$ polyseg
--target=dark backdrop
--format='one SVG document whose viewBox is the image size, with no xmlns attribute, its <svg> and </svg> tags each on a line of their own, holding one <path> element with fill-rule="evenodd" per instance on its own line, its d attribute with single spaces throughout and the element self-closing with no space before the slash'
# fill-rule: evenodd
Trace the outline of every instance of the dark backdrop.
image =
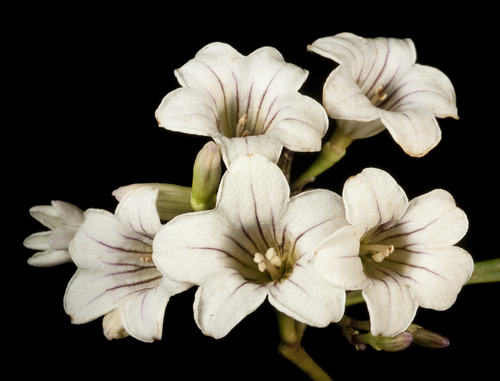
<svg viewBox="0 0 500 381">
<path fill-rule="evenodd" d="M 418 9 L 392 9 L 380 2 L 373 8 L 304 4 L 270 12 L 269 5 L 212 4 L 204 7 L 172 5 L 139 10 L 136 5 L 104 9 L 100 6 L 90 7 L 19 9 L 12 24 L 8 60 L 14 65 L 5 75 L 12 84 L 7 111 L 15 111 L 8 127 L 14 138 L 4 135 L 4 159 L 7 214 L 10 223 L 7 232 L 8 249 L 4 254 L 7 273 L 4 292 L 9 298 L 2 314 L 9 320 L 6 329 L 12 354 L 27 361 L 20 373 L 35 369 L 42 375 L 127 376 L 136 371 L 143 376 L 170 380 L 212 377 L 222 380 L 274 379 L 281 376 L 301 381 L 303 375 L 276 354 L 278 339 L 274 315 L 267 304 L 248 317 L 226 337 L 217 341 L 201 334 L 192 317 L 193 289 L 171 299 L 166 312 L 163 339 L 148 345 L 131 338 L 108 342 L 102 334 L 101 319 L 85 325 L 72 325 L 61 304 L 65 288 L 76 268 L 71 264 L 45 269 L 27 266 L 26 259 L 34 253 L 22 246 L 22 239 L 44 228 L 27 214 L 31 206 L 49 204 L 51 200 L 64 200 L 85 209 L 90 207 L 114 210 L 116 203 L 110 193 L 119 186 L 139 182 L 167 182 L 190 186 L 191 166 L 196 153 L 208 139 L 173 133 L 158 127 L 153 112 L 166 94 L 179 86 L 172 72 L 193 57 L 200 48 L 213 41 L 227 42 L 245 55 L 266 44 L 278 48 L 286 60 L 311 72 L 301 92 L 321 101 L 322 86 L 335 63 L 306 51 L 306 45 L 318 38 L 347 31 L 366 37 L 382 36 L 414 39 L 418 62 L 439 68 L 450 78 L 455 87 L 460 120 L 440 120 L 444 140 L 423 159 L 409 158 L 393 141 L 387 132 L 352 144 L 345 158 L 315 183 L 340 193 L 345 179 L 371 165 L 391 172 L 412 198 L 436 188 L 447 189 L 469 216 L 470 230 L 460 244 L 478 261 L 498 257 L 496 218 L 498 208 L 492 183 L 498 174 L 496 100 L 493 96 L 496 65 L 490 52 L 493 46 L 487 11 L 454 9 L 438 12 L 419 3 Z M 476 369 L 476 380 L 485 378 L 498 355 L 495 337 L 499 288 L 497 284 L 465 287 L 454 306 L 445 312 L 420 309 L 415 322 L 448 337 L 452 344 L 444 350 L 426 350 L 412 347 L 401 353 L 357 352 L 342 338 L 336 326 L 307 330 L 303 343 L 309 352 L 336 380 L 368 376 L 378 380 L 394 376 L 418 375 L 432 380 L 459 375 L 466 369 Z M 296 154 L 294 175 L 312 161 L 313 154 Z M 365 306 L 355 306 L 347 311 L 353 317 L 366 318 Z M 475 29 L 471 20 L 482 19 Z"/>
</svg>

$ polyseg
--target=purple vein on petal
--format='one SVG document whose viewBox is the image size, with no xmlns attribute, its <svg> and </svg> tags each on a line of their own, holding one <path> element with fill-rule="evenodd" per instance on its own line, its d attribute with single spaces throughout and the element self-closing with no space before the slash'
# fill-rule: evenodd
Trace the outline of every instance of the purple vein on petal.
<svg viewBox="0 0 500 381">
<path fill-rule="evenodd" d="M 149 283 L 154 282 L 162 278 L 162 275 L 158 275 L 160 276 L 154 277 L 149 279 L 128 284 L 117 285 L 117 286 L 106 289 L 106 290 L 97 296 L 92 299 L 83 306 L 79 309 L 81 309 L 89 305 L 101 297 L 109 292 L 115 291 L 122 288 L 133 287 L 134 287 Z M 119 297 L 119 298 L 115 300 L 115 302 L 125 297 L 130 295 L 144 290 L 145 289 L 141 289 L 139 290 L 135 290 Z M 151 290 L 151 287 L 146 288 Z"/>
<path fill-rule="evenodd" d="M 138 254 L 150 254 L 150 251 L 138 250 L 130 250 L 118 247 L 116 247 L 109 245 L 90 236 L 82 229 L 81 231 L 90 239 L 95 242 L 114 251 L 125 253 Z"/>
<path fill-rule="evenodd" d="M 286 65 L 286 63 L 281 66 L 271 79 L 266 88 L 262 96 L 259 104 L 257 113 L 256 118 L 254 124 L 253 131 L 255 131 L 257 125 L 258 119 L 264 100 L 271 85 L 275 79 L 281 71 Z"/>
<path fill-rule="evenodd" d="M 387 43 L 387 52 L 383 66 L 374 82 L 373 82 L 371 86 L 366 93 L 367 96 L 374 88 L 375 88 L 379 86 L 378 82 L 386 68 L 387 64 L 390 54 L 390 40 L 388 39 L 386 39 Z"/>
</svg>

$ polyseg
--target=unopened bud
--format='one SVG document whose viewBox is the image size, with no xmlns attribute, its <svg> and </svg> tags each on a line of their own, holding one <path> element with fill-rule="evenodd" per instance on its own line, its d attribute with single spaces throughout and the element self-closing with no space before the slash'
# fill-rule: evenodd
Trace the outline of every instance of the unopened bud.
<svg viewBox="0 0 500 381">
<path fill-rule="evenodd" d="M 119 339 L 129 336 L 129 333 L 126 332 L 122 323 L 120 317 L 118 309 L 114 309 L 106 314 L 103 319 L 103 332 L 105 336 L 108 340 Z"/>
<path fill-rule="evenodd" d="M 360 344 L 364 344 L 369 345 L 378 351 L 396 352 L 401 351 L 407 348 L 412 344 L 413 336 L 409 331 L 405 331 L 393 337 L 385 337 L 380 335 L 374 336 L 369 332 L 365 334 L 354 335 L 352 338 L 353 342 Z"/>
<path fill-rule="evenodd" d="M 216 193 L 218 189 L 221 177 L 221 155 L 218 146 L 215 142 L 211 141 L 202 148 L 196 157 L 193 169 L 193 177 L 191 197 L 191 206 L 196 211 L 211 209 L 215 206 L 215 201 Z"/>
<path fill-rule="evenodd" d="M 168 221 L 178 215 L 185 213 L 194 211 L 190 202 L 192 188 L 173 184 L 153 183 L 140 183 L 120 187 L 112 192 L 112 195 L 120 202 L 126 194 L 139 187 L 148 186 L 159 190 L 156 206 L 160 219 Z"/>
<path fill-rule="evenodd" d="M 450 342 L 447 338 L 437 333 L 433 332 L 415 324 L 411 324 L 407 330 L 412 333 L 413 337 L 413 344 L 423 347 L 433 349 L 440 349 L 449 346 Z"/>
</svg>

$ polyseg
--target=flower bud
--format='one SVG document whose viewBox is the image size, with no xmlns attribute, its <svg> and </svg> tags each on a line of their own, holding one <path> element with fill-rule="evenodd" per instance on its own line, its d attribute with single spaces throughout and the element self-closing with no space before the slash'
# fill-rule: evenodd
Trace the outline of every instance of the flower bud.
<svg viewBox="0 0 500 381">
<path fill-rule="evenodd" d="M 156 206 L 160 219 L 168 221 L 178 215 L 189 212 L 193 212 L 190 201 L 192 188 L 173 184 L 155 183 L 140 183 L 120 187 L 112 192 L 112 194 L 119 202 L 124 198 L 126 194 L 139 187 L 145 186 L 149 186 L 159 190 Z"/>
<path fill-rule="evenodd" d="M 197 211 L 210 209 L 215 206 L 215 196 L 218 189 L 221 177 L 221 155 L 217 144 L 212 141 L 208 143 L 201 149 L 196 158 L 193 169 L 193 177 L 191 199 L 191 205 L 193 209 Z"/>
<path fill-rule="evenodd" d="M 118 309 L 114 309 L 106 314 L 103 319 L 103 332 L 105 336 L 108 340 L 125 338 L 129 335 L 125 330 L 120 318 L 119 311 Z"/>
<path fill-rule="evenodd" d="M 423 347 L 433 349 L 437 349 L 444 348 L 449 346 L 449 340 L 445 337 L 437 333 L 433 332 L 415 324 L 411 324 L 407 331 L 412 332 L 413 338 L 413 344 Z"/>
<path fill-rule="evenodd" d="M 352 338 L 353 342 L 360 344 L 364 344 L 369 345 L 378 351 L 382 351 L 395 352 L 401 351 L 407 348 L 412 344 L 413 336 L 409 331 L 405 331 L 393 337 L 385 337 L 380 335 L 374 336 L 369 332 L 365 334 L 354 335 Z"/>
</svg>

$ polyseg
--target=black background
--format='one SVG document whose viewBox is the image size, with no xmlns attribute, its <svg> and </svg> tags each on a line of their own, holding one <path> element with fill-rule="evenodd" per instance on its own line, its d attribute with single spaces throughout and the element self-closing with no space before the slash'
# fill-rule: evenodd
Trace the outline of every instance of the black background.
<svg viewBox="0 0 500 381">
<path fill-rule="evenodd" d="M 382 36 L 413 39 L 417 49 L 417 63 L 435 66 L 448 75 L 455 87 L 460 120 L 440 120 L 443 141 L 423 159 L 409 158 L 386 132 L 351 144 L 346 157 L 314 184 L 340 193 L 345 179 L 372 165 L 390 172 L 412 198 L 439 187 L 449 191 L 471 220 L 468 235 L 458 244 L 470 252 L 476 261 L 499 257 L 496 245 L 498 205 L 493 190 L 497 170 L 498 103 L 494 93 L 496 64 L 493 58 L 494 44 L 487 11 L 479 9 L 453 9 L 439 12 L 420 3 L 418 8 L 398 9 L 379 2 L 373 8 L 307 4 L 280 6 L 280 10 L 269 11 L 270 4 L 220 4 L 140 8 L 134 5 L 113 8 L 67 7 L 18 9 L 8 21 L 6 38 L 8 70 L 4 72 L 9 87 L 5 110 L 12 118 L 4 131 L 4 182 L 7 225 L 4 292 L 8 299 L 2 313 L 11 355 L 26 362 L 20 373 L 36 370 L 41 375 L 123 377 L 134 373 L 171 380 L 213 377 L 222 380 L 244 380 L 289 377 L 294 380 L 306 379 L 297 369 L 276 354 L 278 339 L 273 311 L 265 304 L 219 341 L 202 335 L 191 316 L 194 289 L 172 298 L 166 310 L 163 340 L 148 344 L 130 338 L 108 342 L 102 334 L 101 319 L 85 325 L 72 325 L 61 304 L 66 285 L 75 271 L 73 263 L 46 269 L 28 266 L 25 261 L 34 253 L 21 245 L 25 236 L 46 229 L 28 215 L 30 206 L 49 204 L 51 200 L 64 200 L 85 209 L 90 207 L 114 210 L 116 203 L 110 192 L 122 185 L 141 182 L 162 182 L 190 185 L 191 167 L 196 153 L 209 138 L 178 134 L 159 128 L 153 114 L 164 95 L 179 86 L 172 72 L 193 57 L 200 48 L 213 41 L 226 42 L 245 55 L 262 46 L 274 46 L 287 60 L 311 72 L 300 92 L 321 101 L 322 86 L 335 63 L 306 51 L 306 46 L 318 38 L 346 31 L 366 37 Z M 412 375 L 434 380 L 462 375 L 464 370 L 475 369 L 475 379 L 487 378 L 498 357 L 496 330 L 499 284 L 466 286 L 451 309 L 442 312 L 420 309 L 415 322 L 450 338 L 451 346 L 439 351 L 413 347 L 399 353 L 375 352 L 372 348 L 357 353 L 341 336 L 335 324 L 325 329 L 308 328 L 303 345 L 335 380 L 368 376 L 375 380 Z M 294 175 L 313 161 L 314 154 L 296 154 Z M 367 318 L 365 306 L 351 307 L 345 312 L 354 318 Z"/>
</svg>

